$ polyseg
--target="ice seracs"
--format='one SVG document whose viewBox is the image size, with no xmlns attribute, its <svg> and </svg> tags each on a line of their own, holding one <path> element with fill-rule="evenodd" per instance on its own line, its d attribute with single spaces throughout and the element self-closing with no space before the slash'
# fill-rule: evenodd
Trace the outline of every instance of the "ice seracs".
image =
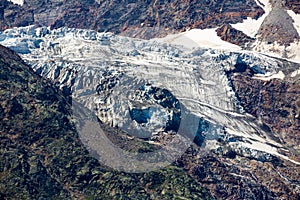
<svg viewBox="0 0 300 200">
<path fill-rule="evenodd" d="M 66 92 L 71 92 L 74 98 L 85 106 L 94 111 L 101 120 L 109 125 L 121 128 L 128 131 L 135 130 L 138 135 L 146 130 L 150 130 L 150 134 L 165 131 L 168 126 L 171 131 L 181 124 L 188 123 L 183 119 L 179 120 L 180 112 L 188 113 L 188 120 L 204 122 L 209 128 L 201 133 L 209 140 L 228 137 L 243 137 L 241 144 L 249 141 L 259 141 L 265 145 L 272 144 L 281 148 L 280 144 L 269 137 L 268 133 L 261 129 L 259 123 L 252 117 L 246 114 L 240 106 L 226 73 L 230 70 L 234 70 L 236 65 L 241 64 L 247 65 L 256 72 L 264 75 L 273 74 L 278 75 L 267 78 L 284 78 L 280 70 L 280 61 L 254 52 L 233 50 L 222 50 L 227 44 L 225 42 L 221 49 L 205 48 L 199 48 L 199 43 L 190 39 L 199 33 L 210 33 L 214 31 L 191 31 L 187 33 L 188 37 L 183 35 L 179 37 L 185 37 L 191 42 L 186 46 L 168 44 L 165 39 L 142 40 L 119 36 L 109 33 L 99 33 L 89 30 L 63 28 L 52 30 L 46 27 L 36 29 L 32 26 L 7 30 L 0 34 L 0 43 L 10 47 L 14 47 L 38 74 L 51 79 Z M 196 134 L 198 128 L 191 130 L 187 125 L 186 133 L 191 135 Z M 201 42 L 210 40 L 207 34 Z M 175 97 L 180 103 L 180 107 L 176 104 Z M 213 149 L 218 146 L 209 146 Z M 208 48 L 212 43 L 207 43 Z M 157 88 L 150 91 L 149 88 Z M 146 134 L 145 137 L 152 137 Z M 230 141 L 225 141 L 230 145 Z"/>
</svg>

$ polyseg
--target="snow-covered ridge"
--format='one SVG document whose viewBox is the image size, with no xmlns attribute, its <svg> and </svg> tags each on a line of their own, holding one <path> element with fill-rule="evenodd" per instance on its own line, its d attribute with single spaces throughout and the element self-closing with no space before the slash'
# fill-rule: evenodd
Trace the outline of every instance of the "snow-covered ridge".
<svg viewBox="0 0 300 200">
<path fill-rule="evenodd" d="M 169 91 L 195 119 L 203 119 L 213 127 L 218 127 L 206 134 L 207 138 L 225 137 L 221 130 L 227 130 L 227 138 L 239 136 L 244 138 L 242 142 L 258 141 L 266 145 L 272 144 L 280 148 L 282 146 L 268 137 L 268 133 L 264 132 L 252 117 L 244 113 L 237 100 L 226 74 L 227 70 L 232 70 L 237 62 L 243 62 L 253 68 L 259 73 L 269 76 L 280 72 L 280 63 L 272 58 L 251 52 L 235 52 L 204 48 L 185 48 L 178 46 L 172 46 L 157 40 L 141 40 L 118 36 L 110 33 L 100 33 L 88 30 L 62 28 L 54 30 L 45 27 L 37 28 L 30 26 L 28 27 L 10 29 L 0 33 L 0 44 L 10 47 L 20 54 L 31 66 L 38 73 L 53 80 L 64 89 L 71 88 L 73 92 L 73 97 L 90 109 L 95 110 L 99 118 L 108 124 L 130 130 L 134 129 L 139 130 L 150 129 L 155 133 L 160 132 L 159 127 L 175 116 L 176 109 L 167 106 L 163 107 L 161 102 L 166 101 L 165 96 L 160 99 L 150 100 L 147 104 L 136 94 L 143 93 L 140 88 L 149 85 L 154 88 L 159 88 L 158 91 Z M 133 111 L 145 117 L 144 122 L 141 126 L 132 120 Z M 186 130 L 192 133 L 196 130 Z M 273 155 L 277 155 L 275 149 Z"/>
<path fill-rule="evenodd" d="M 253 51 L 261 52 L 267 55 L 268 55 L 279 58 L 284 58 L 293 62 L 300 63 L 300 41 L 296 41 L 288 46 L 284 46 L 279 44 L 276 42 L 272 44 L 269 44 L 265 42 L 259 41 L 255 41 L 253 45 L 252 46 Z"/>
<path fill-rule="evenodd" d="M 265 12 L 258 20 L 250 18 L 249 17 L 241 23 L 233 24 L 231 24 L 233 28 L 234 28 L 241 31 L 247 35 L 253 38 L 255 38 L 261 25 L 266 17 L 267 16 L 268 16 L 272 8 L 271 3 L 270 5 L 269 0 L 255 0 L 257 4 L 258 5 L 263 8 L 263 9 Z"/>
</svg>

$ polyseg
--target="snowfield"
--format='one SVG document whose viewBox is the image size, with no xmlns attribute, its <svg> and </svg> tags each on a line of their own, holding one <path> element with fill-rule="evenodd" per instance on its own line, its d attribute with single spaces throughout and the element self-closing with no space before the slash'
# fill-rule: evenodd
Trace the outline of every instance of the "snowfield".
<svg viewBox="0 0 300 200">
<path fill-rule="evenodd" d="M 158 41 L 163 42 L 169 43 L 167 44 L 180 45 L 189 48 L 196 48 L 200 47 L 204 48 L 225 49 L 234 51 L 235 50 L 241 50 L 241 47 L 222 40 L 218 35 L 217 37 L 216 29 L 203 29 L 205 30 L 197 29 L 193 29 L 188 31 L 178 34 L 169 35 L 164 38 L 159 39 L 155 39 Z"/>
</svg>

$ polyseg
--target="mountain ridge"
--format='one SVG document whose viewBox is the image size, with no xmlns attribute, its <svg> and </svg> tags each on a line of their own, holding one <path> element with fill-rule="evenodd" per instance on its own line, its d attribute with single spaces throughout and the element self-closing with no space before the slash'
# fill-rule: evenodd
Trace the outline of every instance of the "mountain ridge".
<svg viewBox="0 0 300 200">
<path fill-rule="evenodd" d="M 145 32 L 135 33 L 136 37 L 149 38 L 160 37 L 170 33 L 178 32 L 192 28 L 210 28 L 227 23 L 237 23 L 248 17 L 257 18 L 263 14 L 263 10 L 255 4 L 255 0 L 242 0 L 244 1 L 230 0 L 229 2 L 211 1 L 200 3 L 195 0 L 190 0 L 186 2 L 176 1 L 172 2 L 166 1 L 159 2 L 155 1 L 138 1 L 134 3 L 130 1 L 113 1 L 98 2 L 91 0 L 81 2 L 73 0 L 63 1 L 53 1 L 46 3 L 43 1 L 25 1 L 22 6 L 16 5 L 6 0 L 1 0 L 0 15 L 1 22 L 0 26 L 0 30 L 14 27 L 32 25 L 49 26 L 53 28 L 58 28 L 63 26 L 71 28 L 80 28 L 91 29 L 102 32 L 106 31 L 131 35 L 136 29 L 146 27 L 154 28 L 156 32 Z M 235 9 L 237 6 L 244 12 Z M 120 7 L 120 3 L 125 6 Z"/>
</svg>

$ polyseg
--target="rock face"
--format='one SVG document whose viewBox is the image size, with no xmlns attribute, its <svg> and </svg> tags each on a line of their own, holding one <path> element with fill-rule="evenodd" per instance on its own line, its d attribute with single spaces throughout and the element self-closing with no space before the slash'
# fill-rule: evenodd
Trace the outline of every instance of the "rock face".
<svg viewBox="0 0 300 200">
<path fill-rule="evenodd" d="M 258 35 L 260 41 L 266 42 L 268 44 L 273 44 L 276 42 L 280 45 L 287 46 L 292 43 L 299 40 L 300 38 L 299 34 L 298 33 L 293 24 L 293 20 L 286 10 L 285 10 L 283 5 L 278 3 L 274 4 L 273 8 L 262 24 L 258 32 L 259 37 Z"/>
<path fill-rule="evenodd" d="M 51 87 L 49 83 L 34 74 L 32 70 L 23 62 L 19 56 L 12 51 L 1 46 L 0 48 L 1 54 L 0 60 L 1 88 L 1 146 L 0 150 L 1 158 L 1 186 L 0 195 L 2 199 L 20 198 L 25 199 L 29 199 L 35 197 L 41 197 L 48 198 L 52 197 L 59 198 L 70 198 L 70 194 L 64 186 L 55 178 L 51 176 L 49 170 L 57 170 L 62 161 L 66 161 L 63 157 L 59 158 L 51 150 L 55 145 L 55 140 L 60 137 L 70 137 L 75 136 L 66 129 L 72 131 L 70 122 L 67 117 L 68 110 L 66 108 L 68 101 L 58 94 L 57 89 Z M 67 145 L 74 150 L 81 150 L 79 146 L 79 140 L 73 139 L 74 145 Z M 48 106 L 58 110 L 59 113 L 45 111 Z M 49 151 L 40 147 L 47 144 L 49 147 Z M 61 151 L 62 155 L 68 152 Z M 49 124 L 53 125 L 50 129 Z"/>
<path fill-rule="evenodd" d="M 234 29 L 231 25 L 227 24 L 220 27 L 216 30 L 218 36 L 223 40 L 240 46 L 245 48 L 251 43 L 255 40 L 255 39 L 248 36 L 241 31 Z"/>
<path fill-rule="evenodd" d="M 150 38 L 156 36 L 161 36 L 169 33 L 181 31 L 192 28 L 210 28 L 222 25 L 225 23 L 235 23 L 240 22 L 247 17 L 256 18 L 260 17 L 264 12 L 253 0 L 249 0 L 209 1 L 199 2 L 195 0 L 183 1 L 157 1 L 153 0 L 149 1 L 136 1 L 134 2 L 125 0 L 120 2 L 115 0 L 107 1 L 97 1 L 91 0 L 79 1 L 75 0 L 59 1 L 52 1 L 26 0 L 23 6 L 16 5 L 6 0 L 1 0 L 0 15 L 0 31 L 11 27 L 31 25 L 32 24 L 44 26 L 51 26 L 52 28 L 65 27 L 92 29 L 101 32 L 105 31 L 146 38 Z"/>
<path fill-rule="evenodd" d="M 300 137 L 299 133 L 300 127 L 300 122 L 299 118 L 300 110 L 299 104 L 300 100 L 300 89 L 299 74 L 292 72 L 288 69 L 292 65 L 298 66 L 298 64 L 284 62 L 286 69 L 285 73 L 287 77 L 283 79 L 276 79 L 264 80 L 254 76 L 255 72 L 246 65 L 243 71 L 239 74 L 229 73 L 230 78 L 233 83 L 234 89 L 245 111 L 258 118 L 263 124 L 264 128 L 270 128 L 273 133 L 283 142 L 289 144 L 288 146 L 293 149 L 291 151 L 300 161 Z"/>
</svg>

